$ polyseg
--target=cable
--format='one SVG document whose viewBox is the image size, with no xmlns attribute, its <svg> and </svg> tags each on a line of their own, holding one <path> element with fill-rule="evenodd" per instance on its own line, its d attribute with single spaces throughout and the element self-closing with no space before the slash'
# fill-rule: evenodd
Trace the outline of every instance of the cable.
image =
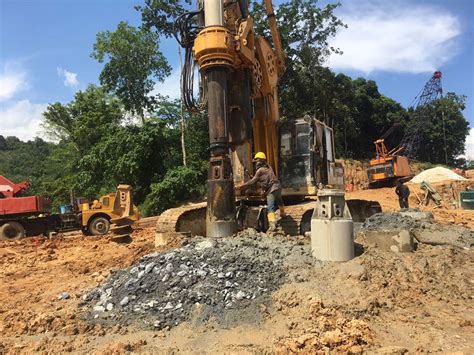
<svg viewBox="0 0 474 355">
<path fill-rule="evenodd" d="M 174 35 L 181 47 L 185 48 L 184 63 L 181 74 L 181 94 L 184 105 L 188 111 L 195 112 L 201 111 L 204 107 L 206 103 L 205 85 L 200 85 L 199 95 L 199 99 L 194 98 L 194 77 L 197 65 L 193 58 L 192 51 L 196 37 L 197 37 L 201 29 L 198 23 L 198 16 L 202 14 L 202 11 L 194 11 L 182 14 L 176 19 Z"/>
</svg>

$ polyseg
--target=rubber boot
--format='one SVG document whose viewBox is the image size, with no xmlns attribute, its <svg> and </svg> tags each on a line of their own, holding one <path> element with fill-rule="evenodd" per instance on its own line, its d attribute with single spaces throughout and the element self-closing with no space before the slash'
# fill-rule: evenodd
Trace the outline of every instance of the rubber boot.
<svg viewBox="0 0 474 355">
<path fill-rule="evenodd" d="M 274 212 L 268 212 L 267 216 L 269 224 L 269 228 L 268 231 L 271 232 L 275 231 L 276 229 L 276 216 Z"/>
<path fill-rule="evenodd" d="M 284 218 L 286 216 L 285 211 L 285 207 L 283 206 L 279 206 L 280 216 L 280 218 Z"/>
</svg>

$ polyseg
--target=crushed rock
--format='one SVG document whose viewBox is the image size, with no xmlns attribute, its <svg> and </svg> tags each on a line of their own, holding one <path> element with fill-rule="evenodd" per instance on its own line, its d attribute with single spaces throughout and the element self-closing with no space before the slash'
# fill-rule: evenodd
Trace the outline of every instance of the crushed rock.
<svg viewBox="0 0 474 355">
<path fill-rule="evenodd" d="M 270 296 L 286 279 L 298 281 L 303 278 L 297 270 L 319 265 L 312 257 L 309 245 L 301 245 L 296 239 L 272 238 L 252 230 L 246 230 L 233 237 L 216 239 L 194 238 L 187 245 L 167 252 L 150 254 L 141 258 L 137 264 L 111 275 L 103 285 L 84 295 L 82 305 L 87 308 L 86 319 L 110 322 L 114 324 L 128 324 L 140 321 L 145 327 L 159 330 L 173 327 L 185 321 L 205 322 L 213 318 L 224 324 L 231 324 L 244 322 L 258 322 L 260 314 L 258 310 L 261 304 L 269 304 L 271 300 Z"/>
<path fill-rule="evenodd" d="M 407 212 L 386 212 L 378 213 L 366 219 L 361 228 L 361 230 L 367 230 L 371 231 L 378 230 L 390 230 L 399 231 L 408 229 L 409 230 L 422 227 L 425 222 L 430 222 L 430 218 L 432 221 L 432 216 L 422 219 L 414 218 L 408 214 L 411 212 L 412 214 L 421 213 L 416 210 L 407 210 Z"/>
<path fill-rule="evenodd" d="M 433 245 L 451 245 L 460 248 L 472 248 L 474 244 L 474 232 L 469 228 L 458 225 L 450 225 L 440 224 L 435 222 L 431 213 L 421 212 L 415 209 L 411 209 L 400 212 L 384 212 L 375 214 L 367 219 L 358 230 L 361 236 L 365 231 L 390 231 L 399 232 L 405 230 L 411 232 L 418 242 Z"/>
</svg>

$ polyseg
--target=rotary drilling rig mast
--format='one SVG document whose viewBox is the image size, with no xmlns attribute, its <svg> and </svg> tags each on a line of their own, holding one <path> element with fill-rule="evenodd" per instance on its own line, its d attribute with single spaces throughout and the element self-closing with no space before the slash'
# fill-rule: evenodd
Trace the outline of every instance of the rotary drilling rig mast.
<svg viewBox="0 0 474 355">
<path fill-rule="evenodd" d="M 249 13 L 247 0 L 199 0 L 197 11 L 184 14 L 176 21 L 176 36 L 181 46 L 185 48 L 185 65 L 182 72 L 182 94 L 184 103 L 188 110 L 199 111 L 207 103 L 209 127 L 210 151 L 206 224 L 206 236 L 211 237 L 231 236 L 237 229 L 234 181 L 244 180 L 243 171 L 252 171 L 251 156 L 253 149 L 266 152 L 269 164 L 278 171 L 278 149 L 277 126 L 279 117 L 278 104 L 278 81 L 284 70 L 284 56 L 271 1 L 264 0 L 273 42 L 274 48 L 262 37 L 254 34 L 252 18 Z M 198 103 L 193 97 L 194 61 L 199 68 L 201 77 L 201 95 L 205 100 Z"/>
</svg>

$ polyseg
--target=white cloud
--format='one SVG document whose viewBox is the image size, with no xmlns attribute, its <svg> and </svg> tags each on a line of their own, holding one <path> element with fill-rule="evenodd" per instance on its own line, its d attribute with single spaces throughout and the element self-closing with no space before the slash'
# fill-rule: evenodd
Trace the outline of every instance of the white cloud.
<svg viewBox="0 0 474 355">
<path fill-rule="evenodd" d="M 45 110 L 47 106 L 46 104 L 36 104 L 32 103 L 28 100 L 20 100 L 7 107 L 2 106 L 0 110 L 0 135 L 7 136 L 15 136 L 24 141 L 30 140 L 42 134 L 40 125 L 42 118 L 42 114 Z"/>
<path fill-rule="evenodd" d="M 17 65 L 8 63 L 3 66 L 2 72 L 0 74 L 0 102 L 8 100 L 12 98 L 18 92 L 28 87 L 27 86 L 26 73 L 18 68 Z"/>
<path fill-rule="evenodd" d="M 466 138 L 466 142 L 465 146 L 466 148 L 465 154 L 466 158 L 470 160 L 474 160 L 474 128 L 471 128 L 468 137 Z"/>
<path fill-rule="evenodd" d="M 413 73 L 431 72 L 437 69 L 456 55 L 457 51 L 456 37 L 461 34 L 461 27 L 459 19 L 444 8 L 431 5 L 416 5 L 405 0 L 385 1 L 366 0 L 357 2 L 345 1 L 338 15 L 348 26 L 347 30 L 342 28 L 330 44 L 334 47 L 340 48 L 344 53 L 343 55 L 332 55 L 329 61 L 329 67 L 340 70 L 355 70 L 367 73 L 374 71 L 404 72 Z"/>
<path fill-rule="evenodd" d="M 79 85 L 79 81 L 77 79 L 77 73 L 69 72 L 69 71 L 59 67 L 57 69 L 57 73 L 60 77 L 64 78 L 64 85 L 68 87 L 74 87 Z"/>
<path fill-rule="evenodd" d="M 168 96 L 171 99 L 178 99 L 181 97 L 180 80 L 181 72 L 179 68 L 173 70 L 170 76 L 166 78 L 164 82 L 156 84 L 154 89 L 151 93 L 151 95 L 160 94 L 164 96 Z"/>
</svg>

